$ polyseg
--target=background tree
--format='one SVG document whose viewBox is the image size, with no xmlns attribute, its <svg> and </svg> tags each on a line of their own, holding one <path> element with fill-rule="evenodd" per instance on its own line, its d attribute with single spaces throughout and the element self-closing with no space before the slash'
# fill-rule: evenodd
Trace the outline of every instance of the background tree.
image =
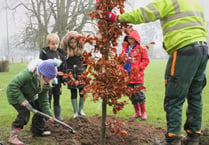
<svg viewBox="0 0 209 145">
<path fill-rule="evenodd" d="M 30 43 L 32 49 L 38 46 L 40 48 L 45 46 L 46 44 L 46 38 L 47 34 L 52 33 L 56 33 L 59 35 L 60 39 L 69 31 L 74 30 L 79 32 L 80 33 L 84 34 L 85 32 L 85 27 L 89 27 L 89 23 L 93 23 L 88 15 L 89 12 L 92 11 L 94 5 L 93 4 L 93 0 L 37 0 L 26 0 L 28 1 L 17 0 L 16 2 L 17 4 L 13 6 L 9 9 L 16 10 L 20 8 L 24 8 L 27 16 L 27 23 L 25 24 L 25 28 L 21 33 L 21 37 L 22 39 L 16 44 L 22 44 L 20 43 L 26 44 Z M 91 33 L 95 31 L 91 28 L 90 27 Z M 20 40 L 20 35 L 19 38 Z"/>
</svg>

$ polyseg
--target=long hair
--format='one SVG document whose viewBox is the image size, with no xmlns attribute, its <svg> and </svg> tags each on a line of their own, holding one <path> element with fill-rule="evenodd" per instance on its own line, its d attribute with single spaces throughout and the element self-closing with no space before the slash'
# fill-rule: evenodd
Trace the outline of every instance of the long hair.
<svg viewBox="0 0 209 145">
<path fill-rule="evenodd" d="M 69 37 L 68 41 L 67 54 L 67 58 L 74 56 L 80 56 L 82 54 L 83 50 L 83 46 L 79 44 L 79 40 L 76 40 L 77 44 L 77 47 L 75 48 L 70 47 L 70 44 L 69 44 L 71 40 L 75 39 L 75 37 Z"/>
<path fill-rule="evenodd" d="M 83 44 L 81 44 L 79 40 L 76 39 L 77 43 L 77 47 L 75 48 L 70 47 L 70 46 L 69 42 L 73 39 L 74 39 L 78 36 L 79 36 L 81 35 L 77 32 L 75 31 L 71 31 L 67 33 L 63 38 L 61 42 L 61 48 L 64 49 L 67 54 L 67 58 L 74 56 L 80 56 L 82 54 L 83 50 Z"/>
<path fill-rule="evenodd" d="M 41 75 L 38 71 L 38 73 L 40 76 L 40 93 L 43 89 L 43 87 L 45 83 L 43 76 L 44 75 Z M 52 82 L 54 81 L 52 80 L 48 83 L 50 87 L 53 87 Z"/>
</svg>

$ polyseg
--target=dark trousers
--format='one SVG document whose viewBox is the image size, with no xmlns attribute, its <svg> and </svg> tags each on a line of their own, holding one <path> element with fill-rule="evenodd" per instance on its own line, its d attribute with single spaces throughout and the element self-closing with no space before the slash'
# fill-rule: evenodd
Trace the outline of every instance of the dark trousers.
<svg viewBox="0 0 209 145">
<path fill-rule="evenodd" d="M 52 96 L 54 101 L 53 104 L 55 106 L 60 106 L 60 93 L 61 95 L 60 89 L 60 85 L 55 85 L 50 89 L 48 95 L 49 93 L 49 99 L 50 105 L 51 107 L 51 102 L 52 98 Z"/>
<path fill-rule="evenodd" d="M 202 114 L 202 90 L 205 84 L 205 70 L 207 65 L 208 59 L 208 48 L 206 44 L 201 43 L 194 43 L 183 48 L 171 54 L 168 61 L 165 74 L 165 80 L 166 84 L 165 87 L 165 91 L 164 108 L 166 112 L 167 126 L 167 133 L 170 133 L 179 135 L 181 134 L 182 110 L 183 104 L 187 98 L 188 105 L 186 115 L 187 118 L 184 127 L 185 131 L 189 130 L 193 132 L 197 132 L 201 130 Z"/>
<path fill-rule="evenodd" d="M 145 103 L 146 99 L 146 97 L 144 93 L 140 90 L 138 90 L 140 91 L 135 94 L 132 94 L 131 98 L 130 99 L 132 103 L 133 104 L 137 104 L 138 103 L 142 104 Z M 128 87 L 134 88 L 136 86 L 140 86 L 144 85 L 140 83 L 138 84 L 128 84 Z"/>
<path fill-rule="evenodd" d="M 30 117 L 30 113 L 28 109 L 26 107 L 22 106 L 19 104 L 14 104 L 13 106 L 16 110 L 18 113 L 17 117 L 16 118 L 14 122 L 13 120 L 12 127 L 15 128 L 19 128 L 23 129 L 24 125 L 26 125 L 29 121 Z M 43 133 L 44 129 L 45 121 L 44 123 L 44 118 L 41 116 L 37 114 L 34 114 L 32 119 L 32 123 L 31 130 L 33 134 L 35 134 L 39 135 Z M 40 108 L 38 101 L 33 101 L 35 102 L 30 103 L 33 107 L 34 108 L 40 111 L 41 111 Z"/>
<path fill-rule="evenodd" d="M 72 88 L 70 89 L 71 93 L 71 99 L 76 99 L 77 97 L 77 89 L 76 88 L 74 89 Z M 80 97 L 84 97 L 82 96 L 84 95 L 80 94 L 82 92 L 83 88 L 79 88 L 79 92 Z"/>
</svg>

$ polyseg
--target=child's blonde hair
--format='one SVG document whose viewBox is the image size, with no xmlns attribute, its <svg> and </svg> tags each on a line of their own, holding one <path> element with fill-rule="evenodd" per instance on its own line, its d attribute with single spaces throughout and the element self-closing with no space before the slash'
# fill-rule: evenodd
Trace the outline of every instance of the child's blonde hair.
<svg viewBox="0 0 209 145">
<path fill-rule="evenodd" d="M 58 41 L 59 42 L 60 41 L 59 36 L 55 33 L 51 33 L 47 35 L 47 44 L 53 41 Z"/>
</svg>

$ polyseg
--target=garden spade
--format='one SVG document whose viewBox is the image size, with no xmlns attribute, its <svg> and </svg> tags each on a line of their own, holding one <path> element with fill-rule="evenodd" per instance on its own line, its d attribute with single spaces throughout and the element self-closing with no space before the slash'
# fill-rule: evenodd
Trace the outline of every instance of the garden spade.
<svg viewBox="0 0 209 145">
<path fill-rule="evenodd" d="M 48 115 L 35 109 L 30 105 L 32 104 L 27 103 L 26 106 L 27 109 L 32 112 L 36 114 L 38 114 L 42 116 L 50 119 L 52 117 Z M 73 134 L 77 132 L 72 128 L 72 127 L 65 123 L 55 118 L 53 118 L 54 121 L 70 129 L 71 130 L 71 134 L 72 132 Z"/>
</svg>

